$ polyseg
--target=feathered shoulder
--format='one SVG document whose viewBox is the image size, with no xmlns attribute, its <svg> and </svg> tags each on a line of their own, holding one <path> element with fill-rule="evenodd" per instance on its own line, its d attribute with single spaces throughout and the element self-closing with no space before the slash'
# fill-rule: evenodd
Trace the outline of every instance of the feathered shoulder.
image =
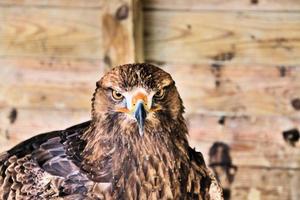
<svg viewBox="0 0 300 200">
<path fill-rule="evenodd" d="M 88 179 L 81 173 L 77 164 L 80 163 L 79 148 L 83 148 L 84 144 L 80 139 L 81 134 L 89 127 L 90 121 L 88 121 L 63 130 L 56 131 L 40 134 L 29 139 L 17 145 L 11 149 L 5 152 L 0 155 L 0 199 L 26 199 L 35 198 L 38 196 L 45 199 L 72 193 L 79 193 L 84 190 L 84 183 Z M 71 184 L 65 184 L 64 188 L 62 183 L 69 180 L 77 180 L 77 183 Z"/>
</svg>

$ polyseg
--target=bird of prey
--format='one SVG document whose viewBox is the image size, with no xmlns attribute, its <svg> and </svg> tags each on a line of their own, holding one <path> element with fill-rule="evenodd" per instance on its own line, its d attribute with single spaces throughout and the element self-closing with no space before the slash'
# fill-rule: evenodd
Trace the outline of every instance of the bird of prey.
<svg viewBox="0 0 300 200">
<path fill-rule="evenodd" d="M 144 200 L 153 199 L 222 199 L 222 192 L 215 179 L 206 166 L 201 153 L 196 151 L 189 146 L 187 138 L 187 129 L 183 115 L 184 109 L 180 96 L 170 75 L 161 69 L 150 64 L 143 63 L 139 64 L 128 64 L 116 67 L 104 75 L 97 83 L 95 92 L 92 99 L 92 105 L 91 120 L 71 127 L 64 130 L 55 131 L 38 135 L 21 143 L 0 155 L 0 199 L 138 199 Z"/>
</svg>

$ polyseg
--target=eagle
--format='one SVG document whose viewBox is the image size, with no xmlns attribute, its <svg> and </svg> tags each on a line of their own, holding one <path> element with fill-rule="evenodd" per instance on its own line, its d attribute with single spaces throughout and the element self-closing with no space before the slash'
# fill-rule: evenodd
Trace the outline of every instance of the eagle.
<svg viewBox="0 0 300 200">
<path fill-rule="evenodd" d="M 139 199 L 143 200 L 166 199 L 198 199 L 203 200 L 216 199 L 222 199 L 222 192 L 216 180 L 205 164 L 202 154 L 189 146 L 187 137 L 188 131 L 183 115 L 184 109 L 181 98 L 176 88 L 175 83 L 170 74 L 158 67 L 148 63 L 140 63 L 136 64 L 127 64 L 113 68 L 102 77 L 96 84 L 96 89 L 92 99 L 91 120 L 66 129 L 40 134 L 24 141 L 0 155 L 0 199 L 65 199 L 70 200 L 97 199 Z"/>
</svg>

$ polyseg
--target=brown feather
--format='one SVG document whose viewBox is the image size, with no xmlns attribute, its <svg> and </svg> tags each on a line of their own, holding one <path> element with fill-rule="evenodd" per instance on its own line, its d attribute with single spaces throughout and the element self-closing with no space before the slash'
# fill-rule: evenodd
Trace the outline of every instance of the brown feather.
<svg viewBox="0 0 300 200">
<path fill-rule="evenodd" d="M 221 198 L 221 191 L 215 179 L 205 165 L 202 155 L 189 147 L 187 139 L 187 129 L 183 116 L 184 108 L 174 83 L 170 75 L 157 67 L 147 64 L 133 64 L 116 67 L 109 72 L 98 82 L 92 101 L 92 120 L 61 131 L 57 131 L 36 136 L 20 144 L 0 156 L 0 189 L 1 199 L 135 199 L 194 199 L 207 200 L 215 195 L 214 199 Z M 136 122 L 128 119 L 124 113 L 115 112 L 116 103 L 111 98 L 108 91 L 113 88 L 123 92 L 132 90 L 137 87 L 141 87 L 148 91 L 156 91 L 164 88 L 166 92 L 165 97 L 154 104 L 159 104 L 160 109 L 146 118 L 144 136 L 140 135 Z M 215 191 L 213 195 L 208 192 Z"/>
</svg>

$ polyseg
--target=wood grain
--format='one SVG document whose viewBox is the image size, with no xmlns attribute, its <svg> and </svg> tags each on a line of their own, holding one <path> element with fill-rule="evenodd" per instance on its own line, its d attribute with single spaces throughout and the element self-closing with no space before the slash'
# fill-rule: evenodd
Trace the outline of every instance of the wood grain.
<svg viewBox="0 0 300 200">
<path fill-rule="evenodd" d="M 293 146 L 292 146 L 284 140 L 283 132 L 288 130 L 295 129 L 300 130 L 300 118 L 276 117 L 264 117 L 242 116 L 225 116 L 222 123 L 220 123 L 220 119 L 224 116 L 194 115 L 188 116 L 190 137 L 193 145 L 205 155 L 207 155 L 213 143 L 218 141 L 226 143 L 230 147 L 233 163 L 238 166 L 254 167 L 276 168 L 300 170 L 300 142 L 298 142 Z"/>
<path fill-rule="evenodd" d="M 170 63 L 162 67 L 173 76 L 181 95 L 188 114 L 193 113 L 213 113 L 227 115 L 281 116 L 300 117 L 299 108 L 292 103 L 300 98 L 300 68 L 288 66 L 272 66 L 266 67 L 253 65 L 249 66 L 229 65 L 175 65 Z M 101 78 L 105 70 L 104 64 L 99 60 L 92 60 L 42 59 L 37 59 L 23 58 L 19 60 L 6 58 L 8 59 L 0 59 L 0 79 L 3 80 L 0 84 L 0 106 L 13 106 L 25 108 L 34 108 L 43 107 L 59 109 L 73 109 L 90 108 L 90 100 L 95 88 L 95 82 Z"/>
<path fill-rule="evenodd" d="M 1 26 L 0 33 L 0 57 L 8 56 L 13 57 L 25 56 L 30 57 L 65 57 L 98 59 L 103 57 L 102 48 L 102 35 L 101 22 L 103 14 L 100 9 L 91 10 L 85 9 L 80 10 L 52 8 L 46 9 L 31 7 L 26 8 L 20 7 L 0 7 L 0 22 Z"/>
<path fill-rule="evenodd" d="M 91 103 L 91 98 L 95 88 L 95 84 L 102 76 L 104 72 L 104 64 L 99 60 L 74 59 L 46 58 L 33 59 L 29 58 L 16 59 L 12 58 L 8 58 L 0 60 L 1 69 L 0 67 L 0 107 L 38 108 L 73 109 L 90 109 Z"/>
<path fill-rule="evenodd" d="M 15 108 L 17 113 L 14 122 L 12 123 L 9 117 L 13 109 L 14 108 L 8 107 L 6 108 L 0 108 L 0 152 L 7 150 L 12 147 L 18 143 L 35 135 L 46 132 L 57 130 L 61 130 L 73 125 L 86 121 L 90 119 L 90 109 L 82 110 L 71 110 L 63 109 L 65 110 L 45 109 L 29 109 Z"/>
<path fill-rule="evenodd" d="M 291 11 L 300 10 L 300 4 L 298 0 L 283 0 L 285 1 L 279 0 L 184 0 L 186 1 L 178 0 L 166 0 L 162 1 L 158 0 L 144 0 L 144 9 L 152 9 L 175 10 L 205 10 L 224 10 L 228 11 L 247 10 L 256 10 L 279 11 Z"/>
<path fill-rule="evenodd" d="M 231 200 L 280 200 L 296 200 L 300 198 L 299 185 L 300 175 L 300 171 L 292 170 L 275 169 L 271 169 L 247 168 L 242 167 L 238 169 L 231 191 L 232 192 L 232 196 Z"/>
<path fill-rule="evenodd" d="M 74 8 L 79 9 L 85 8 L 96 9 L 103 7 L 105 3 L 105 1 L 101 0 L 90 0 L 86 1 L 78 0 L 39 0 L 38 1 L 34 0 L 1 0 L 0 2 L 0 6 L 11 7 L 23 7 L 23 8 L 36 6 L 35 7 L 49 8 L 56 7 L 66 9 Z"/>
<path fill-rule="evenodd" d="M 233 64 L 254 64 L 277 65 L 296 65 L 300 63 L 300 12 L 202 12 L 174 11 L 170 12 L 158 11 L 146 11 L 145 16 L 145 59 L 150 61 L 180 63 L 187 64 L 221 62 L 225 62 Z"/>
<path fill-rule="evenodd" d="M 133 36 L 135 44 L 134 45 L 135 51 L 134 49 L 135 55 L 135 62 L 144 62 L 144 23 L 144 18 L 143 9 L 142 5 L 144 3 L 140 0 L 133 0 L 133 23 L 134 27 L 133 28 L 133 32 L 134 36 Z"/>
<path fill-rule="evenodd" d="M 128 0 L 124 1 L 120 0 L 112 0 L 114 1 L 109 1 L 105 4 L 104 13 L 102 20 L 104 47 L 103 45 L 104 56 L 104 60 L 108 68 L 120 65 L 127 63 L 138 62 L 143 60 L 143 55 L 139 53 L 143 39 L 142 36 L 142 32 L 137 32 L 141 30 L 141 25 L 142 21 L 141 19 L 142 15 L 141 15 L 136 12 L 141 12 L 141 7 L 137 0 Z M 134 25 L 133 22 L 137 22 Z"/>
<path fill-rule="evenodd" d="M 176 82 L 179 91 L 182 97 L 187 113 L 196 113 L 209 114 L 213 113 L 222 115 L 242 115 L 265 116 L 291 116 L 300 117 L 299 109 L 292 104 L 293 101 L 300 98 L 300 67 L 282 66 L 238 65 L 227 64 L 223 65 L 216 64 L 206 65 L 197 65 L 171 64 L 162 65 L 164 69 L 170 73 Z"/>
</svg>

